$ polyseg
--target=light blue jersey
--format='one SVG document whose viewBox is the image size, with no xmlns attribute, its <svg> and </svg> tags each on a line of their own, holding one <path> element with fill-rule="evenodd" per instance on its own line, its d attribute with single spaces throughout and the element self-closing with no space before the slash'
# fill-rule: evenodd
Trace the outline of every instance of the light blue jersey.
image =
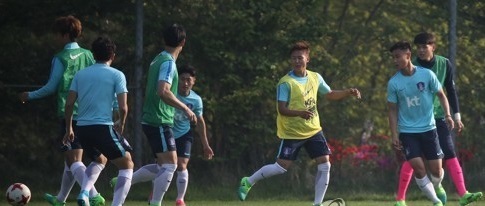
<svg viewBox="0 0 485 206">
<path fill-rule="evenodd" d="M 104 64 L 97 63 L 77 72 L 71 84 L 70 90 L 77 92 L 78 114 L 77 125 L 81 126 L 90 125 L 113 125 L 113 106 L 116 97 L 115 94 L 128 93 L 125 76 L 121 71 Z"/>
<path fill-rule="evenodd" d="M 396 73 L 388 82 L 387 95 L 387 100 L 388 102 L 397 104 L 398 114 L 398 131 L 406 133 L 422 133 L 436 128 L 433 112 L 433 101 L 437 91 L 441 90 L 441 85 L 436 76 L 431 70 L 416 66 L 415 73 L 410 76 L 405 76 L 400 72 Z"/>
<path fill-rule="evenodd" d="M 176 139 L 182 136 L 188 132 L 190 130 L 191 126 L 190 120 L 187 117 L 184 111 L 177 109 L 175 111 L 174 121 L 173 134 Z M 183 96 L 179 94 L 177 94 L 177 98 L 182 102 L 195 113 L 196 116 L 198 117 L 202 116 L 203 112 L 203 105 L 201 97 L 193 91 L 191 90 L 188 96 Z"/>
<path fill-rule="evenodd" d="M 288 102 L 290 98 L 289 94 L 291 92 L 289 88 L 288 84 L 284 83 L 279 85 L 278 84 L 277 93 L 277 101 L 279 101 Z M 324 80 L 322 76 L 321 75 L 317 73 L 319 83 L 317 84 L 319 85 L 318 92 L 320 95 L 330 93 L 331 89 Z M 307 76 L 303 77 L 296 76 L 292 69 L 288 74 L 298 82 L 302 84 L 304 84 L 307 82 L 308 78 Z"/>
</svg>

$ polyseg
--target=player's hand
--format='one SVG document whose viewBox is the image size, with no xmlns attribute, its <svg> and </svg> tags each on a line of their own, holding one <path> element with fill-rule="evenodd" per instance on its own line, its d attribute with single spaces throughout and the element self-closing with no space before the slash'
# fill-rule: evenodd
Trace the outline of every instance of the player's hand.
<svg viewBox="0 0 485 206">
<path fill-rule="evenodd" d="M 21 102 L 22 103 L 24 103 L 28 101 L 28 92 L 23 92 L 18 95 Z"/>
<path fill-rule="evenodd" d="M 398 150 L 402 150 L 402 145 L 399 139 L 397 138 L 393 138 L 392 141 L 392 145 L 394 149 Z"/>
<path fill-rule="evenodd" d="M 207 160 L 211 160 L 212 159 L 214 155 L 213 151 L 210 146 L 206 147 L 203 148 L 204 152 L 204 158 L 209 159 Z"/>
<path fill-rule="evenodd" d="M 121 135 L 122 133 L 123 135 L 124 128 L 124 124 L 121 124 L 119 120 L 115 122 L 113 128 L 114 126 L 114 129 L 117 133 Z"/>
<path fill-rule="evenodd" d="M 307 120 L 313 117 L 314 113 L 310 111 L 304 110 L 306 111 L 300 111 L 300 112 L 299 116 L 304 119 Z"/>
<path fill-rule="evenodd" d="M 445 116 L 445 120 L 447 124 L 450 131 L 454 129 L 454 122 L 451 116 L 449 114 L 446 118 Z"/>
<path fill-rule="evenodd" d="M 63 139 L 63 144 L 65 145 L 69 145 L 71 141 L 72 143 L 74 140 L 74 133 L 72 127 L 71 127 L 68 129 L 67 130 Z"/>
<path fill-rule="evenodd" d="M 361 98 L 361 94 L 359 90 L 355 88 L 351 88 L 347 90 L 351 96 L 353 96 L 360 100 Z"/>
<path fill-rule="evenodd" d="M 460 119 L 456 120 L 455 119 L 456 127 L 458 135 L 460 135 L 464 127 L 464 125 Z"/>
<path fill-rule="evenodd" d="M 188 110 L 187 108 L 185 112 L 187 117 L 190 121 L 192 123 L 190 124 L 197 125 L 197 117 L 193 111 L 189 109 Z"/>
</svg>

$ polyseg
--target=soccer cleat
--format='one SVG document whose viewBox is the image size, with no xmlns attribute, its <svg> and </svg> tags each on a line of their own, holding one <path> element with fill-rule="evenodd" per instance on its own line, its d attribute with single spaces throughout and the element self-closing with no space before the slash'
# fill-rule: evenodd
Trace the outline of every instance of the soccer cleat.
<svg viewBox="0 0 485 206">
<path fill-rule="evenodd" d="M 438 198 L 442 203 L 443 205 L 446 204 L 447 200 L 447 195 L 445 190 L 441 184 L 439 184 L 439 186 L 434 190 L 436 190 L 436 194 Z"/>
<path fill-rule="evenodd" d="M 61 201 L 57 200 L 57 197 L 47 193 L 44 194 L 44 199 L 53 206 L 65 206 L 66 203 L 64 202 L 59 202 Z"/>
<path fill-rule="evenodd" d="M 440 202 L 434 203 L 433 206 L 443 206 L 443 204 L 440 200 Z"/>
<path fill-rule="evenodd" d="M 483 195 L 482 192 L 471 193 L 467 192 L 459 199 L 459 202 L 460 206 L 465 206 L 473 202 L 477 201 L 482 198 Z"/>
<path fill-rule="evenodd" d="M 105 206 L 105 200 L 101 195 L 99 192 L 96 196 L 89 198 L 90 205 L 93 206 Z"/>
<path fill-rule="evenodd" d="M 117 177 L 113 177 L 110 181 L 110 187 L 114 188 L 116 185 L 117 181 Z"/>
<path fill-rule="evenodd" d="M 90 204 L 88 194 L 87 192 L 82 192 L 78 195 L 77 200 L 78 206 L 90 206 Z"/>
<path fill-rule="evenodd" d="M 185 202 L 183 201 L 185 200 L 180 199 L 178 200 L 176 200 L 176 206 L 186 206 Z"/>
<path fill-rule="evenodd" d="M 248 178 L 249 177 L 243 177 L 241 180 L 239 189 L 238 190 L 238 196 L 241 201 L 243 201 L 245 200 L 248 193 L 251 188 L 252 185 L 249 183 Z"/>
<path fill-rule="evenodd" d="M 404 200 L 399 200 L 401 201 L 397 201 L 394 205 L 395 206 L 407 206 Z"/>
</svg>

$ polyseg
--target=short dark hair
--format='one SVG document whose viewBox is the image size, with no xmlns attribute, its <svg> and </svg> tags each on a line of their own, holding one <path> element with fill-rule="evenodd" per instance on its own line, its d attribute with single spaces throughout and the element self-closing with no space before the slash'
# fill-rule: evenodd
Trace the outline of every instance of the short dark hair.
<svg viewBox="0 0 485 206">
<path fill-rule="evenodd" d="M 414 41 L 413 43 L 416 44 L 431 44 L 429 45 L 435 44 L 436 40 L 436 37 L 431 33 L 426 32 L 422 32 L 415 36 Z"/>
<path fill-rule="evenodd" d="M 298 41 L 291 47 L 290 52 L 290 54 L 294 52 L 294 51 L 298 51 L 303 50 L 308 52 L 309 54 L 310 50 L 310 46 L 308 42 L 306 41 Z"/>
<path fill-rule="evenodd" d="M 92 50 L 94 58 L 97 61 L 108 61 L 115 54 L 116 50 L 116 46 L 114 42 L 108 37 L 98 37 L 97 39 L 93 41 L 92 46 Z"/>
<path fill-rule="evenodd" d="M 186 37 L 186 32 L 183 26 L 179 24 L 173 24 L 163 30 L 163 35 L 165 44 L 166 46 L 175 47 L 179 46 L 181 43 Z"/>
<path fill-rule="evenodd" d="M 188 73 L 190 76 L 195 77 L 196 75 L 196 68 L 189 64 L 185 64 L 187 65 L 183 65 L 179 70 L 178 68 L 178 74 L 180 75 L 186 73 Z"/>
<path fill-rule="evenodd" d="M 57 18 L 54 23 L 53 27 L 53 31 L 62 35 L 69 34 L 69 37 L 71 41 L 76 41 L 74 40 L 80 36 L 81 36 L 82 29 L 82 25 L 79 19 L 71 15 L 67 15 L 69 16 L 65 16 Z"/>
<path fill-rule="evenodd" d="M 398 41 L 398 42 L 394 44 L 394 45 L 390 47 L 389 51 L 392 52 L 397 49 L 407 51 L 411 51 L 411 46 L 409 42 L 405 41 Z"/>
</svg>

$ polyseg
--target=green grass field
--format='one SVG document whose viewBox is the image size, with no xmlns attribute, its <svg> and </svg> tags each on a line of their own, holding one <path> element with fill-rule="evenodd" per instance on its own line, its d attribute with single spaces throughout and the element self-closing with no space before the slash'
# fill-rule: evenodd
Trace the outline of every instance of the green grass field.
<svg viewBox="0 0 485 206">
<path fill-rule="evenodd" d="M 261 201 L 247 201 L 243 202 L 239 201 L 186 201 L 187 206 L 308 206 L 312 205 L 312 202 L 306 201 L 277 201 L 267 200 Z M 395 202 L 387 201 L 347 201 L 345 206 L 392 206 Z M 431 206 L 432 204 L 428 201 L 408 201 L 407 204 L 409 206 Z M 147 202 L 143 201 L 129 201 L 124 204 L 126 206 L 142 206 L 147 205 Z M 28 206 L 50 206 L 50 205 L 40 200 L 35 200 L 28 204 Z M 166 201 L 164 205 L 175 205 L 174 201 Z M 449 205 L 460 205 L 455 201 L 451 201 L 446 204 Z M 69 206 L 77 204 L 72 201 L 65 204 Z M 480 203 L 470 204 L 476 206 L 485 204 L 484 203 Z M 0 204 L 1 205 L 6 205 L 5 201 L 4 204 Z M 107 201 L 107 205 L 111 204 Z"/>
</svg>

